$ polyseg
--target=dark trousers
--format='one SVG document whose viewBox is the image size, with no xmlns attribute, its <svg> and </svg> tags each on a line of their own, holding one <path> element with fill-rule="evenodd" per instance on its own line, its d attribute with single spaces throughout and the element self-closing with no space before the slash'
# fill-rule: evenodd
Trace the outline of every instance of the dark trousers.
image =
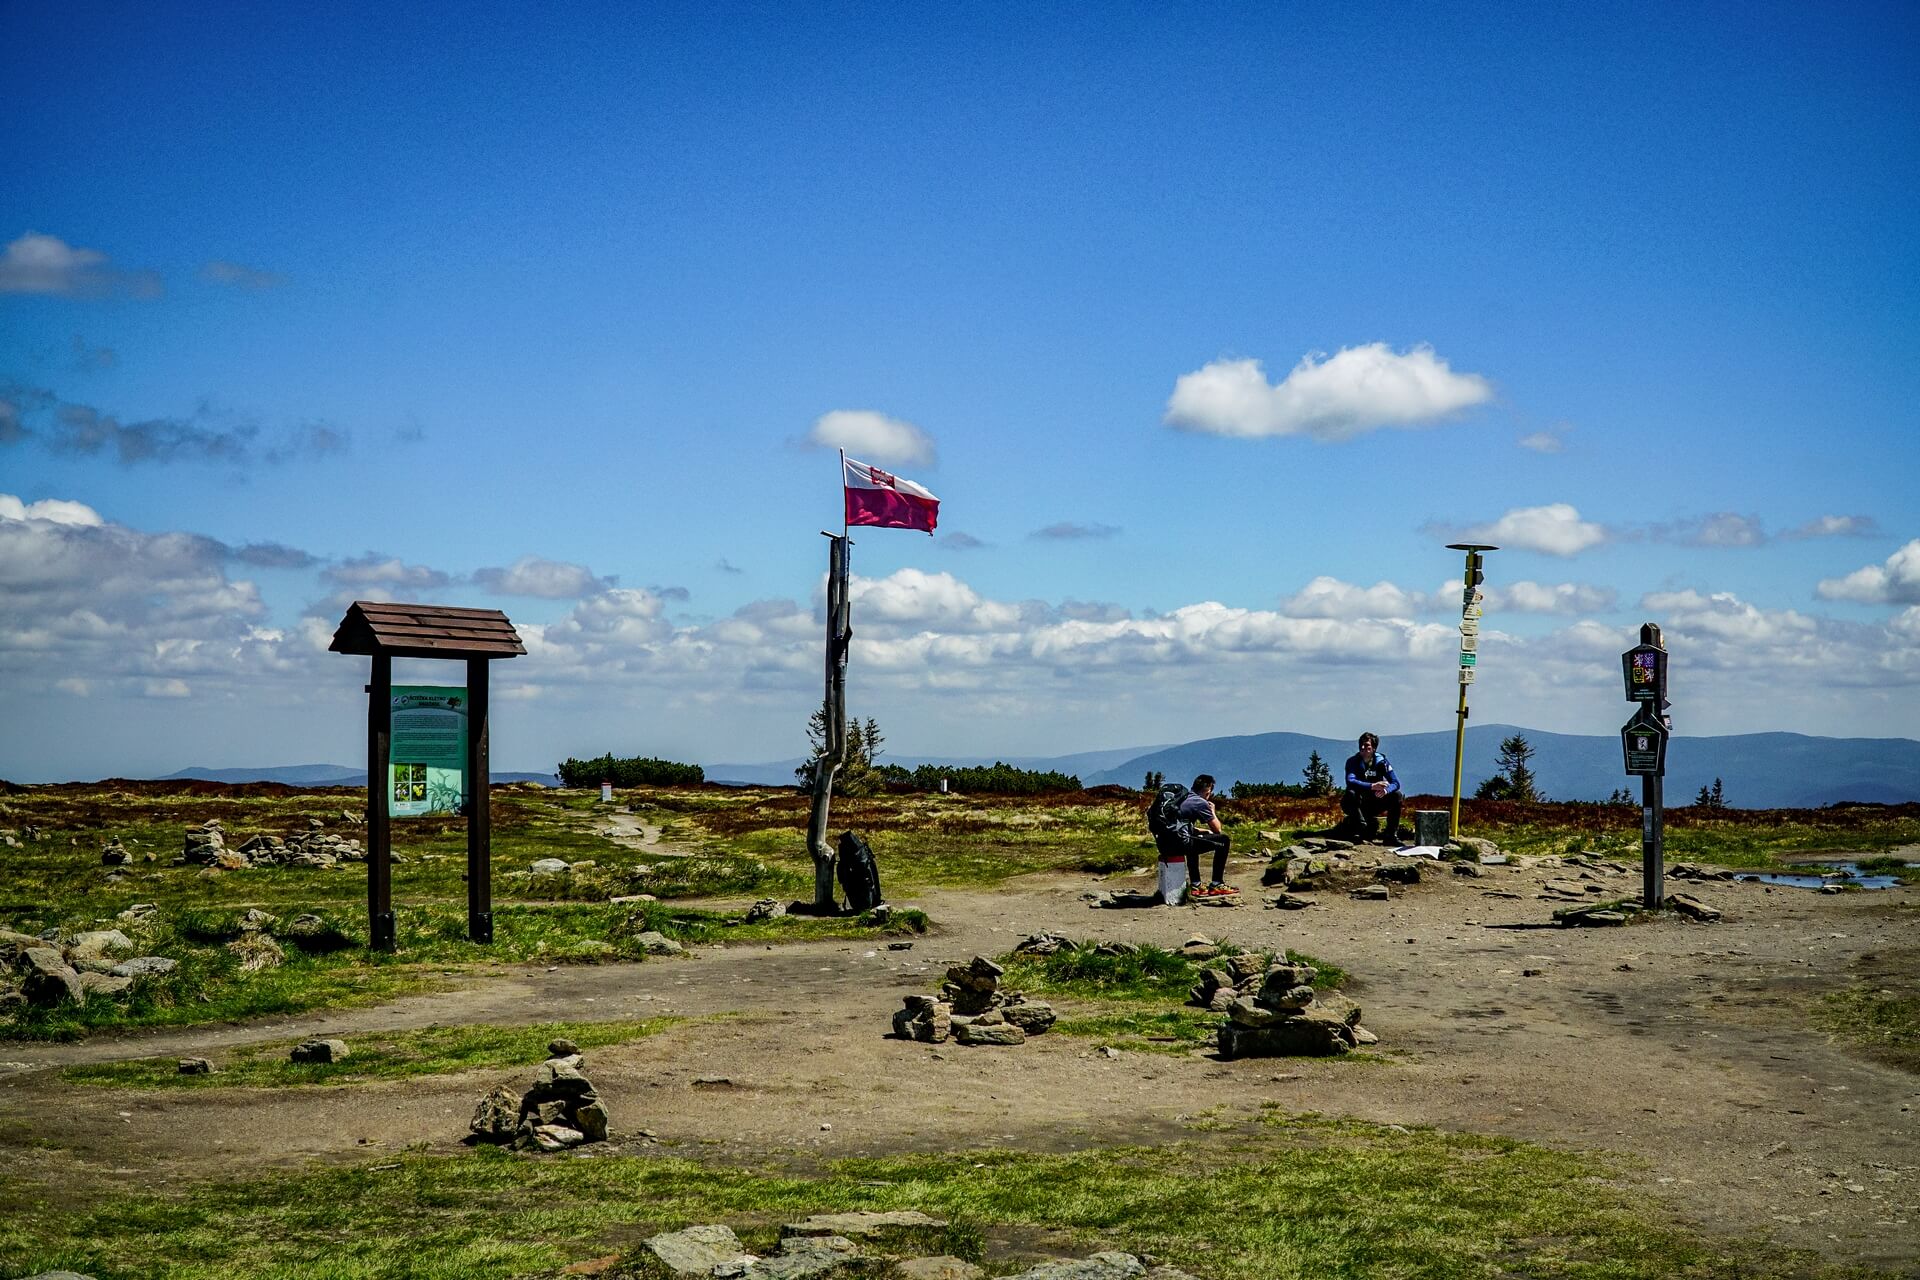
<svg viewBox="0 0 1920 1280">
<path fill-rule="evenodd" d="M 1200 884 L 1199 867 L 1201 854 L 1205 851 L 1212 851 L 1212 883 L 1224 883 L 1225 870 L 1229 851 L 1229 837 L 1223 833 L 1217 835 L 1209 831 L 1194 829 L 1187 851 L 1187 861 L 1189 884 Z"/>
<path fill-rule="evenodd" d="M 1375 796 L 1370 790 L 1362 792 L 1349 789 L 1342 794 L 1342 807 L 1347 823 L 1356 829 L 1370 836 L 1377 832 L 1379 818 L 1384 815 L 1388 831 L 1397 833 L 1400 822 L 1402 795 L 1397 790 L 1382 796 Z"/>
</svg>

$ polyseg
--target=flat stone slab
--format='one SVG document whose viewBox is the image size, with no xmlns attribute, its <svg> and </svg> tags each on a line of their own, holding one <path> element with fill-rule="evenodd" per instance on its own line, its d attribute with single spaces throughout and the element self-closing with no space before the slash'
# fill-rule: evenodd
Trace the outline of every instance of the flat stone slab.
<svg viewBox="0 0 1920 1280">
<path fill-rule="evenodd" d="M 898 1210 L 813 1215 L 799 1222 L 784 1224 L 781 1229 L 781 1238 L 800 1237 L 837 1236 L 860 1239 L 873 1239 L 907 1230 L 942 1229 L 948 1225 L 946 1220 L 938 1219 L 916 1210 Z"/>
<path fill-rule="evenodd" d="M 986 1273 L 977 1265 L 948 1255 L 899 1260 L 889 1274 L 892 1280 L 982 1280 Z"/>
<path fill-rule="evenodd" d="M 668 1275 L 678 1278 L 709 1280 L 717 1268 L 741 1268 L 759 1260 L 743 1249 L 735 1233 L 724 1225 L 709 1224 L 695 1226 L 649 1238 L 642 1244 L 647 1253 L 665 1269 Z"/>
<path fill-rule="evenodd" d="M 1104 1250 L 1082 1260 L 1065 1260 L 1043 1263 L 1017 1274 L 1012 1280 L 1133 1280 L 1147 1275 L 1147 1268 L 1139 1259 L 1130 1254 Z"/>
</svg>

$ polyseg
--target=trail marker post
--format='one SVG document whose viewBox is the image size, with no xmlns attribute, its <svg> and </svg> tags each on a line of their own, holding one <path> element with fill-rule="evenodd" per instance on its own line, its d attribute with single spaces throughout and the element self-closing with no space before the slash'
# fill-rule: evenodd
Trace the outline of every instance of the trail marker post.
<svg viewBox="0 0 1920 1280">
<path fill-rule="evenodd" d="M 1463 577 L 1462 616 L 1460 624 L 1461 644 L 1459 657 L 1456 741 L 1449 832 L 1450 839 L 1458 840 L 1465 724 L 1468 717 L 1467 688 L 1475 679 L 1477 668 L 1477 647 L 1485 595 L 1479 587 L 1485 576 L 1480 563 L 1483 553 L 1500 549 L 1490 544 L 1448 544 L 1449 548 L 1465 552 L 1466 557 Z"/>
<path fill-rule="evenodd" d="M 1651 622 L 1641 625 L 1641 643 L 1621 654 L 1626 699 L 1635 704 L 1634 716 L 1621 728 L 1625 773 L 1643 778 L 1643 905 L 1650 910 L 1662 907 L 1664 900 L 1664 816 L 1663 783 L 1668 742 L 1671 735 L 1671 718 L 1666 714 L 1668 654 L 1663 645 L 1660 627 Z"/>
</svg>

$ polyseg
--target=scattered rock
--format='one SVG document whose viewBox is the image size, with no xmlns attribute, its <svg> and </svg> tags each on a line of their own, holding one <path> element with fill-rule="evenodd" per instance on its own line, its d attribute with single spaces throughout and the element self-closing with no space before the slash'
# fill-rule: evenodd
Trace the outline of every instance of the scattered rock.
<svg viewBox="0 0 1920 1280">
<path fill-rule="evenodd" d="M 1666 896 L 1666 903 L 1671 909 L 1688 918 L 1707 923 L 1718 922 L 1722 917 L 1722 912 L 1690 894 L 1674 893 Z"/>
<path fill-rule="evenodd" d="M 213 1064 L 210 1060 L 203 1057 L 189 1057 L 177 1060 L 177 1074 L 184 1075 L 203 1075 L 213 1073 L 215 1069 Z"/>
<path fill-rule="evenodd" d="M 742 919 L 743 923 L 752 924 L 783 917 L 788 914 L 788 905 L 776 898 L 766 898 L 757 901 L 750 907 Z"/>
<path fill-rule="evenodd" d="M 262 932 L 269 931 L 280 922 L 278 917 L 257 908 L 251 908 L 243 914 L 238 922 L 238 926 L 242 932 Z"/>
<path fill-rule="evenodd" d="M 556 858 L 543 858 L 534 861 L 530 866 L 529 870 L 535 874 L 564 874 L 568 872 L 569 866 L 564 860 Z"/>
<path fill-rule="evenodd" d="M 131 861 L 131 855 L 119 839 L 115 837 L 108 840 L 101 850 L 101 860 L 104 865 L 125 865 Z"/>
<path fill-rule="evenodd" d="M 1284 892 L 1266 899 L 1265 904 L 1269 909 L 1296 910 L 1306 908 L 1315 905 L 1313 900 Z"/>
<path fill-rule="evenodd" d="M 1583 910 L 1556 912 L 1555 917 L 1562 925 L 1576 927 L 1613 927 L 1622 926 L 1627 923 L 1627 915 L 1617 910 L 1595 908 Z"/>
<path fill-rule="evenodd" d="M 721 1267 L 741 1267 L 757 1262 L 756 1256 L 746 1253 L 734 1232 L 726 1226 L 709 1224 L 697 1226 L 648 1238 L 642 1245 L 644 1256 L 675 1280 L 709 1280 Z"/>
<path fill-rule="evenodd" d="M 893 1280 L 982 1280 L 986 1273 L 977 1265 L 949 1255 L 908 1259 L 897 1262 L 888 1274 Z"/>
<path fill-rule="evenodd" d="M 110 997 L 122 994 L 134 984 L 132 978 L 116 977 L 105 973 L 86 971 L 79 974 L 79 983 L 86 997 L 90 999 L 97 996 Z"/>
<path fill-rule="evenodd" d="M 645 954 L 657 956 L 671 956 L 684 954 L 686 949 L 683 945 L 655 930 L 648 930 L 640 933 L 634 939 L 635 944 L 640 947 Z"/>
<path fill-rule="evenodd" d="M 343 1040 L 314 1038 L 304 1041 L 294 1047 L 289 1054 L 289 1062 L 328 1064 L 340 1062 L 350 1056 L 349 1046 Z"/>
<path fill-rule="evenodd" d="M 905 1007 L 893 1017 L 893 1030 L 896 1037 L 926 1043 L 943 1043 L 950 1035 L 951 1004 L 932 996 L 910 995 L 905 998 Z"/>
<path fill-rule="evenodd" d="M 1049 956 L 1072 946 L 1071 940 L 1061 935 L 1049 933 L 1043 933 L 1027 936 L 1013 948 L 1014 954 L 1027 954 L 1039 956 Z"/>
<path fill-rule="evenodd" d="M 480 1096 L 469 1124 L 469 1133 L 478 1141 L 503 1145 L 514 1140 L 519 1124 L 521 1099 L 519 1094 L 503 1086 L 496 1086 Z"/>
<path fill-rule="evenodd" d="M 1386 901 L 1389 897 L 1389 891 L 1386 884 L 1373 884 L 1359 887 L 1350 892 L 1350 897 L 1357 900 L 1376 901 Z"/>
</svg>

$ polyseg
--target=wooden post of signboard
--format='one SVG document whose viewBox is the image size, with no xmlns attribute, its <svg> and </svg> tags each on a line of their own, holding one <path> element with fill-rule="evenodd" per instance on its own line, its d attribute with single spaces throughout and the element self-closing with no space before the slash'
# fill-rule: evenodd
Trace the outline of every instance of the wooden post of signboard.
<svg viewBox="0 0 1920 1280">
<path fill-rule="evenodd" d="M 391 678 L 391 656 L 384 651 L 371 654 L 368 714 L 367 887 L 370 946 L 375 950 L 390 951 L 395 949 L 396 931 L 391 901 L 390 820 Z"/>
<path fill-rule="evenodd" d="M 467 764 L 468 786 L 468 896 L 469 936 L 472 941 L 489 944 L 493 939 L 490 884 L 490 782 L 488 660 L 471 656 L 466 660 L 469 727 Z"/>
</svg>

